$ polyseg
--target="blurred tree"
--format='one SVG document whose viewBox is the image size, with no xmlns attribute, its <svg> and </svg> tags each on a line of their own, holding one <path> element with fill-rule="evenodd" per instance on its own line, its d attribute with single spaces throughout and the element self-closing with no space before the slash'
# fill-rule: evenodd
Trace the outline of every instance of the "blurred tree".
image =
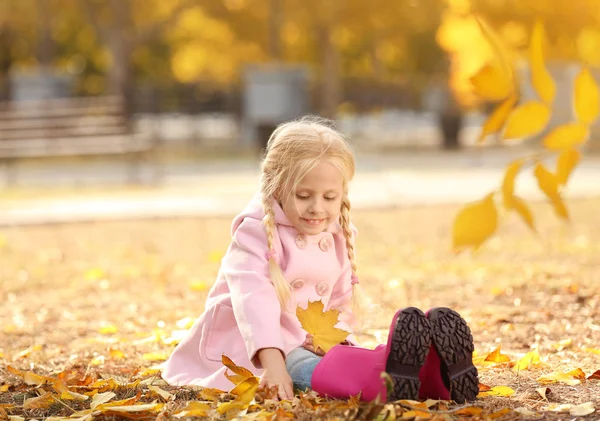
<svg viewBox="0 0 600 421">
<path fill-rule="evenodd" d="M 145 0 L 79 0 L 79 4 L 88 21 L 94 29 L 97 36 L 109 51 L 111 64 L 108 68 L 108 93 L 123 95 L 126 111 L 130 114 L 133 110 L 134 71 L 132 60 L 135 50 L 141 45 L 150 41 L 158 36 L 169 26 L 175 24 L 183 12 L 197 4 L 199 0 L 183 0 L 168 2 Z"/>
</svg>

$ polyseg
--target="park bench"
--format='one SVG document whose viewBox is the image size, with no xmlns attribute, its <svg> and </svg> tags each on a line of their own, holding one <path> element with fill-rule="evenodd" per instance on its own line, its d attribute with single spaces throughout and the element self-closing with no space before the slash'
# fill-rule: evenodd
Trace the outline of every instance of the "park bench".
<svg viewBox="0 0 600 421">
<path fill-rule="evenodd" d="M 142 163 L 147 162 L 153 163 L 153 178 L 156 182 L 160 173 L 156 156 L 157 140 L 145 133 L 137 133 L 133 130 L 130 120 L 125 117 L 123 99 L 115 96 L 102 97 L 70 98 L 10 102 L 0 103 L 0 163 L 4 164 L 6 176 L 6 184 L 11 185 L 15 180 L 15 163 L 20 160 L 39 158 L 97 156 L 123 156 L 129 160 L 129 181 L 141 181 Z"/>
</svg>

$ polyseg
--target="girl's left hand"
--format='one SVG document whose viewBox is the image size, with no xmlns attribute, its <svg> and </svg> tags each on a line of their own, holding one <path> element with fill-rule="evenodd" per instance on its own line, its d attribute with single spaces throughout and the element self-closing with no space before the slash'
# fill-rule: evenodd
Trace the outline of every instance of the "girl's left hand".
<svg viewBox="0 0 600 421">
<path fill-rule="evenodd" d="M 319 356 L 324 356 L 325 352 L 319 347 L 315 349 L 313 341 L 313 335 L 311 334 L 307 334 L 304 342 L 301 346 Z"/>
</svg>

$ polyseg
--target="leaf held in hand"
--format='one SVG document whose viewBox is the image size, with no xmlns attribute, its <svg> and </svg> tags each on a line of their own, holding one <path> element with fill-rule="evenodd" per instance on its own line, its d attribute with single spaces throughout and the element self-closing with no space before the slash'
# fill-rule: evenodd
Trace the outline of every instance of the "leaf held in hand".
<svg viewBox="0 0 600 421">
<path fill-rule="evenodd" d="M 325 312 L 322 301 L 309 302 L 307 309 L 297 308 L 296 314 L 304 330 L 313 335 L 313 342 L 315 349 L 320 348 L 327 353 L 332 347 L 345 341 L 350 333 L 334 326 L 339 322 L 339 310 L 332 309 Z"/>
</svg>

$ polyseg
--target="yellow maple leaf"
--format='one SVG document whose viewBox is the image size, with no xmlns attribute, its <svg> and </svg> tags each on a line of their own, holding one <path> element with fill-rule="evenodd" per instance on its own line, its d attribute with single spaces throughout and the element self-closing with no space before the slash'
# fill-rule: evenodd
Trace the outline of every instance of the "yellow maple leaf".
<svg viewBox="0 0 600 421">
<path fill-rule="evenodd" d="M 579 368 L 578 368 L 569 372 L 554 372 L 546 375 L 540 376 L 537 380 L 538 383 L 543 384 L 561 383 L 569 385 L 576 385 L 581 383 L 581 381 L 585 380 L 585 373 Z"/>
<path fill-rule="evenodd" d="M 518 372 L 524 370 L 528 370 L 535 365 L 540 364 L 540 355 L 538 350 L 534 348 L 534 350 L 529 352 L 518 361 L 513 368 L 513 371 Z"/>
<path fill-rule="evenodd" d="M 508 397 L 512 396 L 515 392 L 513 389 L 507 386 L 496 386 L 487 391 L 480 392 L 477 396 L 478 397 L 493 396 L 497 396 Z"/>
<path fill-rule="evenodd" d="M 297 308 L 296 314 L 304 330 L 313 335 L 313 343 L 316 348 L 321 348 L 324 352 L 328 352 L 333 346 L 345 341 L 349 334 L 349 332 L 334 327 L 338 322 L 340 310 L 332 309 L 325 312 L 322 301 L 309 302 L 307 309 Z"/>
<path fill-rule="evenodd" d="M 236 387 L 248 379 L 255 378 L 258 385 L 258 380 L 251 371 L 241 366 L 236 365 L 230 358 L 223 354 L 222 357 L 222 362 L 224 366 L 225 366 L 234 373 L 234 375 L 230 375 L 227 370 L 224 374 Z"/>
<path fill-rule="evenodd" d="M 485 361 L 493 362 L 498 363 L 506 363 L 511 361 L 510 357 L 501 353 L 501 347 L 500 345 L 486 357 Z"/>
</svg>

